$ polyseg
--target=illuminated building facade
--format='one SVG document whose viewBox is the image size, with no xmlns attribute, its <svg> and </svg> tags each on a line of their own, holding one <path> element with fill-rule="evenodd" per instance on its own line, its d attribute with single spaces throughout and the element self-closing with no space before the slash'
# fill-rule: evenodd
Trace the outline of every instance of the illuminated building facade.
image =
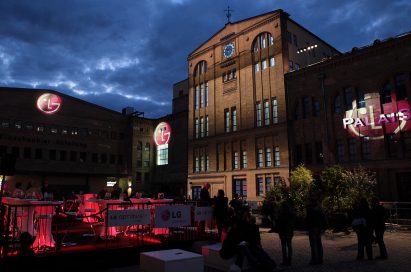
<svg viewBox="0 0 411 272">
<path fill-rule="evenodd" d="M 289 175 L 289 164 L 284 74 L 292 70 L 296 70 L 319 61 L 324 57 L 333 56 L 339 52 L 312 33 L 291 19 L 281 9 L 226 25 L 188 56 L 188 83 L 189 87 L 188 116 L 188 183 L 187 191 L 194 200 L 198 197 L 201 187 L 205 183 L 211 184 L 211 196 L 217 195 L 218 189 L 223 189 L 230 199 L 235 193 L 250 200 L 261 200 L 270 185 Z M 309 53 L 300 55 L 300 51 Z"/>
<path fill-rule="evenodd" d="M 63 194 L 71 192 L 95 192 L 117 181 L 121 188 L 142 191 L 151 196 L 160 191 L 167 196 L 185 193 L 187 164 L 186 159 L 187 112 L 177 105 L 174 113 L 158 119 L 144 118 L 142 113 L 129 107 L 123 109 L 123 114 L 52 90 L 12 88 L 0 87 L 0 107 L 2 111 L 0 118 L 0 155 L 2 159 L 12 154 L 16 159 L 14 174 L 7 177 L 12 190 L 15 183 L 19 181 L 25 186 L 29 181 L 47 182 L 56 192 Z M 167 160 L 163 160 L 160 166 L 157 162 L 158 153 L 153 135 L 156 127 L 161 122 L 168 122 L 170 129 L 174 132 L 169 140 L 168 149 L 174 153 L 167 154 Z M 178 95 L 177 100 L 184 99 L 184 95 Z"/>
<path fill-rule="evenodd" d="M 360 48 L 353 48 L 352 52 L 326 60 L 301 70 L 286 74 L 289 127 L 290 161 L 293 167 L 303 163 L 318 174 L 326 166 L 337 164 L 350 168 L 360 165 L 377 173 L 378 184 L 377 193 L 383 200 L 411 201 L 411 110 L 410 106 L 411 92 L 411 32 L 403 35 L 383 41 L 376 40 L 373 45 Z"/>
</svg>

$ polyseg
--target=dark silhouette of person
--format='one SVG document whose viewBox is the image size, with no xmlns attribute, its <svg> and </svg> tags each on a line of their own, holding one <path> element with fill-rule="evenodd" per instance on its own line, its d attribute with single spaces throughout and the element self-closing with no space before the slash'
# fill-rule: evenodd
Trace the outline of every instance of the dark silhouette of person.
<svg viewBox="0 0 411 272">
<path fill-rule="evenodd" d="M 118 199 L 120 198 L 121 190 L 121 189 L 117 183 L 116 184 L 115 183 L 111 192 L 111 199 Z"/>
<path fill-rule="evenodd" d="M 386 229 L 385 223 L 386 223 L 388 217 L 387 214 L 386 210 L 381 204 L 378 198 L 374 197 L 373 197 L 371 202 L 374 227 L 375 240 L 379 247 L 380 252 L 380 256 L 376 257 L 378 259 L 387 259 L 388 257 L 387 251 L 386 248 L 384 241 L 384 233 Z"/>
<path fill-rule="evenodd" d="M 282 265 L 290 266 L 292 258 L 292 240 L 294 232 L 295 216 L 294 208 L 292 204 L 289 200 L 286 200 L 281 203 L 278 214 L 277 221 L 277 228 L 279 236 L 281 242 L 282 252 L 282 258 L 283 260 Z"/>
<path fill-rule="evenodd" d="M 33 243 L 33 238 L 31 234 L 27 232 L 23 232 L 20 236 L 20 250 L 17 256 L 19 260 L 26 261 L 33 259 L 35 255 L 34 251 L 31 247 Z"/>
<path fill-rule="evenodd" d="M 306 222 L 308 229 L 309 239 L 311 250 L 311 261 L 308 263 L 311 265 L 317 265 L 323 263 L 323 248 L 322 244 L 321 237 L 322 230 L 324 230 L 326 226 L 325 220 L 325 216 L 320 206 L 316 197 L 312 196 L 309 203 L 306 208 L 307 208 Z"/>
<path fill-rule="evenodd" d="M 241 209 L 242 209 L 243 204 L 241 200 L 240 201 L 239 196 L 237 192 L 236 194 L 235 192 L 234 197 L 229 203 L 230 207 L 232 207 L 234 211 L 235 215 L 239 214 Z"/>
<path fill-rule="evenodd" d="M 275 271 L 276 265 L 275 261 L 264 251 L 261 245 L 261 239 L 259 229 L 255 222 L 255 217 L 251 215 L 248 208 L 244 207 L 241 211 L 241 216 L 229 228 L 227 236 L 222 245 L 220 252 L 220 256 L 224 259 L 229 259 L 233 257 L 237 257 L 235 263 L 240 269 L 242 266 L 245 258 L 253 271 Z"/>
<path fill-rule="evenodd" d="M 214 201 L 213 206 L 213 216 L 216 221 L 219 237 L 221 238 L 222 229 L 226 226 L 226 224 L 228 217 L 228 199 L 225 195 L 224 190 L 220 189 L 218 191 L 217 197 L 212 201 Z"/>
<path fill-rule="evenodd" d="M 200 201 L 205 202 L 202 204 L 209 205 L 211 204 L 211 199 L 209 191 L 210 185 L 209 183 L 205 183 L 203 187 L 200 192 Z"/>
<path fill-rule="evenodd" d="M 354 219 L 352 224 L 353 228 L 357 235 L 358 247 L 357 260 L 361 260 L 364 259 L 364 247 L 369 260 L 373 260 L 372 240 L 373 242 L 373 218 L 372 213 L 369 207 L 368 201 L 364 198 L 361 198 L 358 205 L 354 210 Z"/>
</svg>

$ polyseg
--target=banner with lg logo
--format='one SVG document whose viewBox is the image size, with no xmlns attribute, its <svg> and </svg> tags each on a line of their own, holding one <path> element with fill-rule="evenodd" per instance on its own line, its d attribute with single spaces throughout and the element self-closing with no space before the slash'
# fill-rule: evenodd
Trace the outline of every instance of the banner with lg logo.
<svg viewBox="0 0 411 272">
<path fill-rule="evenodd" d="M 176 227 L 189 226 L 191 223 L 191 206 L 180 205 L 176 205 L 172 206 L 169 205 L 165 206 L 157 206 L 155 209 L 155 228 L 172 227 Z"/>
</svg>

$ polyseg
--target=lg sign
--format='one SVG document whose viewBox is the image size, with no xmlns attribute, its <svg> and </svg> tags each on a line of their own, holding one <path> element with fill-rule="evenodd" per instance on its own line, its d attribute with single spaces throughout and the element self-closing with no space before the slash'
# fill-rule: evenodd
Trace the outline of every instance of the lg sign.
<svg viewBox="0 0 411 272">
<path fill-rule="evenodd" d="M 171 128 L 169 124 L 165 122 L 161 122 L 156 128 L 154 134 L 154 140 L 157 146 L 168 144 L 171 134 Z"/>
<path fill-rule="evenodd" d="M 373 93 L 365 95 L 365 106 L 358 109 L 356 101 L 353 102 L 353 110 L 346 111 L 346 115 L 343 121 L 343 125 L 344 129 L 348 130 L 350 134 L 356 137 L 367 137 L 371 140 L 376 140 L 383 139 L 385 134 L 392 134 L 399 135 L 399 132 L 411 130 L 411 108 L 408 102 L 403 100 L 397 102 L 394 94 L 391 97 L 392 102 L 381 104 L 380 101 L 380 97 L 378 93 Z"/>
<path fill-rule="evenodd" d="M 54 94 L 49 93 L 45 93 L 40 96 L 37 100 L 37 108 L 41 111 L 46 114 L 53 114 L 57 112 L 60 109 L 61 105 L 61 98 L 58 96 Z"/>
</svg>

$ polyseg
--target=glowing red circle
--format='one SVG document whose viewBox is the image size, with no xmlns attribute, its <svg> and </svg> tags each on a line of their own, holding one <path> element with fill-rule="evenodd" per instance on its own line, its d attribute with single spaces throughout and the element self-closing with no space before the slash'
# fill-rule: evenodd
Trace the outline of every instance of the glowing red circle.
<svg viewBox="0 0 411 272">
<path fill-rule="evenodd" d="M 53 114 L 57 112 L 60 108 L 62 103 L 62 101 L 60 97 L 54 94 L 49 93 L 45 93 L 40 96 L 37 100 L 37 108 L 42 112 L 46 114 Z"/>
<path fill-rule="evenodd" d="M 154 140 L 157 146 L 161 145 L 168 144 L 169 141 L 171 137 L 171 127 L 168 123 L 164 122 L 162 122 L 158 124 L 154 132 Z"/>
</svg>

